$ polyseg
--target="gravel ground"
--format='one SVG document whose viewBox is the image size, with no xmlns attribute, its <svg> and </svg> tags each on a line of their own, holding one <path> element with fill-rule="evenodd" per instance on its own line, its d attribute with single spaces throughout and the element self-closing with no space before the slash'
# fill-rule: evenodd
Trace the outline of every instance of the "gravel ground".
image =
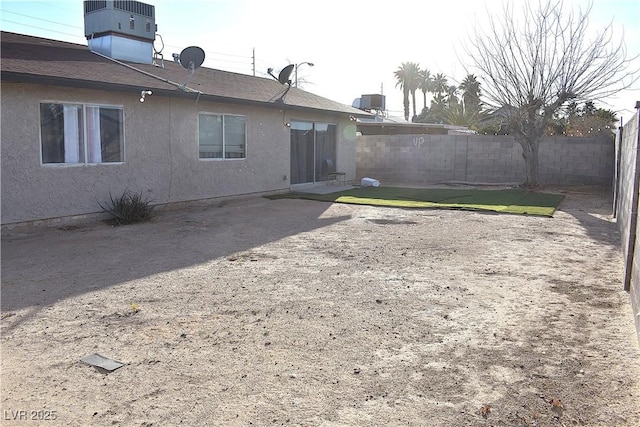
<svg viewBox="0 0 640 427">
<path fill-rule="evenodd" d="M 126 426 L 210 425 L 215 426 L 640 426 L 640 355 L 628 296 L 622 289 L 622 258 L 608 190 L 565 187 L 566 197 L 553 218 L 448 210 L 409 210 L 258 197 L 159 212 L 153 222 L 113 228 L 104 223 L 5 230 L 2 236 L 1 400 L 3 425 Z M 95 352 L 125 364 L 113 372 L 101 371 L 79 360 Z"/>
</svg>

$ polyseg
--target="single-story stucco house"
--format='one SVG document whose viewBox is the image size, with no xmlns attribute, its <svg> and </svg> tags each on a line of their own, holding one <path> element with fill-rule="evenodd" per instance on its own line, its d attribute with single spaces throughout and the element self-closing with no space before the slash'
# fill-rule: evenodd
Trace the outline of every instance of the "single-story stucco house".
<svg viewBox="0 0 640 427">
<path fill-rule="evenodd" d="M 201 67 L 191 61 L 188 68 L 181 61 L 159 57 L 152 47 L 155 24 L 152 19 L 153 7 L 135 10 L 142 16 L 116 8 L 133 4 L 147 6 L 138 2 L 115 2 L 116 19 L 109 19 L 110 25 L 118 24 L 117 30 L 90 31 L 86 28 L 88 46 L 1 31 L 1 156 L 2 225 L 97 213 L 102 211 L 98 203 L 128 190 L 140 193 L 157 205 L 233 196 L 287 191 L 294 185 L 324 181 L 335 169 L 346 173 L 346 180 L 355 180 L 356 130 L 355 118 L 370 115 L 364 111 L 324 98 L 270 78 L 257 77 Z M 85 2 L 85 28 L 93 12 L 114 13 L 112 2 Z M 129 27 L 129 15 L 140 19 L 142 31 L 151 31 L 149 35 L 124 34 Z M 87 4 L 100 7 L 105 10 L 87 10 Z M 122 14 L 126 26 L 118 22 L 117 12 Z"/>
</svg>

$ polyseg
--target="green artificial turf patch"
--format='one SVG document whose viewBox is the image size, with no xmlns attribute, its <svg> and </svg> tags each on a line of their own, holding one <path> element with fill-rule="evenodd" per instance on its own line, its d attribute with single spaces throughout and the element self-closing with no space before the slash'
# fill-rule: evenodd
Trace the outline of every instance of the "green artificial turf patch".
<svg viewBox="0 0 640 427">
<path fill-rule="evenodd" d="M 408 208 L 434 208 L 480 210 L 518 214 L 524 214 L 551 217 L 563 199 L 564 195 L 530 191 L 523 189 L 489 190 L 469 189 L 435 189 L 392 187 L 363 187 L 327 194 L 320 194 L 293 192 L 268 197 L 272 199 L 283 198 L 298 198 L 330 202 Z"/>
</svg>

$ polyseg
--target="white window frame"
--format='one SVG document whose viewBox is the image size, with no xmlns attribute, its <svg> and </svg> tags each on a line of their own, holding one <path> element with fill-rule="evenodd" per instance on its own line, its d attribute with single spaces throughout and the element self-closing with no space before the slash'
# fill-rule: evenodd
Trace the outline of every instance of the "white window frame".
<svg viewBox="0 0 640 427">
<path fill-rule="evenodd" d="M 39 134 L 40 142 L 39 146 L 40 152 L 40 162 L 42 167 L 73 167 L 91 165 L 120 165 L 125 163 L 126 155 L 126 132 L 124 106 L 108 104 L 88 103 L 69 101 L 47 100 L 43 100 L 38 102 L 38 110 Z M 82 145 L 83 143 L 82 158 L 77 162 L 49 162 L 45 163 L 43 157 L 42 128 L 42 118 L 40 108 L 41 104 L 58 104 L 63 106 L 80 106 L 82 113 Z M 122 130 L 121 155 L 121 161 L 115 162 L 89 162 L 89 133 L 87 116 L 88 118 L 88 108 L 107 108 L 120 110 L 122 114 L 121 126 Z"/>
<path fill-rule="evenodd" d="M 241 161 L 246 160 L 248 155 L 247 151 L 247 116 L 239 114 L 216 113 L 212 112 L 202 111 L 198 113 L 197 145 L 198 160 L 203 161 Z M 200 121 L 202 116 L 213 116 L 222 117 L 222 157 L 200 157 Z M 244 119 L 244 132 L 243 153 L 243 157 L 226 157 L 226 144 L 225 121 L 225 117 L 239 117 Z"/>
</svg>

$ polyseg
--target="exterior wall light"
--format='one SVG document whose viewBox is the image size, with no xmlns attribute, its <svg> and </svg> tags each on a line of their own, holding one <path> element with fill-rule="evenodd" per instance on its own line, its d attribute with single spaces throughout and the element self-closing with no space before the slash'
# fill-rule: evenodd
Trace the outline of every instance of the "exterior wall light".
<svg viewBox="0 0 640 427">
<path fill-rule="evenodd" d="M 148 95 L 152 95 L 152 91 L 150 90 L 144 90 L 142 91 L 141 92 L 141 96 L 139 100 L 141 103 L 145 102 L 145 97 Z"/>
</svg>

